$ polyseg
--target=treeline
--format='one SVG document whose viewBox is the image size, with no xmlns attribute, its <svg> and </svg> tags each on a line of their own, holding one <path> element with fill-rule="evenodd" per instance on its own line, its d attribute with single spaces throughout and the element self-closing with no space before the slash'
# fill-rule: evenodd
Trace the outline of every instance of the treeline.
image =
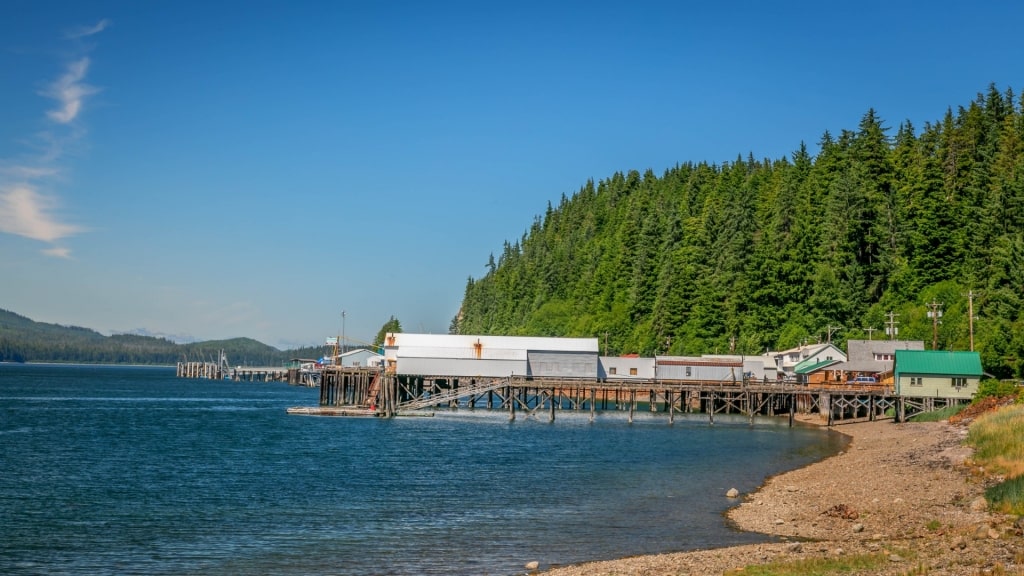
<svg viewBox="0 0 1024 576">
<path fill-rule="evenodd" d="M 180 361 L 217 362 L 222 350 L 232 365 L 277 366 L 292 358 L 319 358 L 325 351 L 320 346 L 282 351 L 249 338 L 240 338 L 184 344 L 179 344 L 164 338 L 125 334 L 106 336 L 86 328 L 37 322 L 9 311 L 0 310 L 0 362 L 48 362 L 173 365 Z"/>
<path fill-rule="evenodd" d="M 633 352 L 645 354 L 757 353 L 822 340 L 831 332 L 839 345 L 851 338 L 885 338 L 886 325 L 897 328 L 899 338 L 924 340 L 931 349 L 934 328 L 926 304 L 936 302 L 944 314 L 937 328 L 938 349 L 969 349 L 972 333 L 967 309 L 974 304 L 973 338 L 986 370 L 999 377 L 1024 376 L 1024 116 L 1015 95 L 992 86 L 968 105 L 948 110 L 941 120 L 916 128 L 906 121 L 893 132 L 873 108 L 864 115 L 857 129 L 822 135 L 819 153 L 813 158 L 802 143 L 790 158 L 756 160 L 753 156 L 720 165 L 686 162 L 656 176 L 653 171 L 618 173 L 595 184 L 589 181 L 575 194 L 538 216 L 526 232 L 488 262 L 485 276 L 468 281 L 461 310 L 452 322 L 452 332 L 597 337 L 610 354 Z"/>
</svg>

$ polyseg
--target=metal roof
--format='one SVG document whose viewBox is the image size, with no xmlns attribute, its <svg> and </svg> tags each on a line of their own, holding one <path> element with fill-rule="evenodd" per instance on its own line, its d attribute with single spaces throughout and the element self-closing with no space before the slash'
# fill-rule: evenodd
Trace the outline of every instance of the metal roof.
<svg viewBox="0 0 1024 576">
<path fill-rule="evenodd" d="M 983 372 L 979 353 L 962 351 L 901 350 L 896 350 L 895 366 L 897 377 L 902 374 L 948 375 L 981 376 Z"/>
<path fill-rule="evenodd" d="M 835 359 L 819 360 L 821 361 L 811 362 L 813 358 L 804 361 L 794 367 L 794 372 L 798 374 L 807 374 L 812 373 L 818 370 L 841 362 L 841 360 Z"/>
</svg>

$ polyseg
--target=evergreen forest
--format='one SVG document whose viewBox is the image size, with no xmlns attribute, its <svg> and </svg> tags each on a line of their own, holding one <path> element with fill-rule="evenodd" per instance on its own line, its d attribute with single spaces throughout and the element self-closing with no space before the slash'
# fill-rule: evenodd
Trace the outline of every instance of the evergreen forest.
<svg viewBox="0 0 1024 576">
<path fill-rule="evenodd" d="M 461 308 L 451 325 L 452 333 L 597 337 L 603 353 L 696 355 L 706 353 L 756 354 L 829 339 L 844 349 L 846 339 L 890 338 L 885 329 L 895 329 L 900 339 L 924 340 L 927 349 L 979 350 L 985 371 L 1000 378 L 1024 377 L 1024 101 L 992 84 L 968 104 L 949 108 L 940 119 L 917 128 L 907 120 L 891 129 L 875 109 L 869 109 L 855 129 L 821 135 L 816 156 L 801 143 L 790 156 L 777 159 L 738 158 L 727 163 L 685 162 L 657 174 L 632 170 L 586 184 L 535 219 L 522 236 L 489 260 L 482 278 L 469 278 Z M 942 311 L 941 319 L 929 317 L 929 310 Z"/>
</svg>

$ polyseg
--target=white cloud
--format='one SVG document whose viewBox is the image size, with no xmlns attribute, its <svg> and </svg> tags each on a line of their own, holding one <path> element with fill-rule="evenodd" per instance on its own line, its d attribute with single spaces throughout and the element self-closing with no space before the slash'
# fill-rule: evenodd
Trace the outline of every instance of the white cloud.
<svg viewBox="0 0 1024 576">
<path fill-rule="evenodd" d="M 57 204 L 54 198 L 42 195 L 28 185 L 21 184 L 0 189 L 0 232 L 17 235 L 50 243 L 83 231 L 83 228 L 62 222 L 52 213 Z"/>
<path fill-rule="evenodd" d="M 49 256 L 66 259 L 70 259 L 70 249 L 63 247 L 55 247 L 43 250 L 43 253 Z"/>
<path fill-rule="evenodd" d="M 68 38 L 74 39 L 91 36 L 105 30 L 111 23 L 109 19 L 101 19 L 98 23 L 91 27 L 85 26 L 80 27 L 73 30 L 67 34 Z"/>
<path fill-rule="evenodd" d="M 61 124 L 68 124 L 76 118 L 81 110 L 83 101 L 86 96 L 95 93 L 97 89 L 81 82 L 89 69 L 90 61 L 87 56 L 69 64 L 67 71 L 46 91 L 45 95 L 58 101 L 60 106 L 56 109 L 50 111 L 46 114 L 53 120 Z"/>
<path fill-rule="evenodd" d="M 66 222 L 56 214 L 57 197 L 39 192 L 38 184 L 60 177 L 61 170 L 60 161 L 64 146 L 81 138 L 85 131 L 73 123 L 82 111 L 85 98 L 99 90 L 83 82 L 92 63 L 87 56 L 69 63 L 63 74 L 41 94 L 58 102 L 56 108 L 47 112 L 49 120 L 69 127 L 56 133 L 44 132 L 37 135 L 37 143 L 46 145 L 46 152 L 36 158 L 25 161 L 0 160 L 0 233 L 16 235 L 52 244 L 43 253 L 51 257 L 70 258 L 70 249 L 54 243 L 85 230 L 81 227 Z M 94 25 L 81 27 L 69 33 L 68 38 L 82 38 L 100 33 L 110 25 L 110 20 L 102 19 Z M 82 47 L 86 52 L 92 47 Z"/>
</svg>

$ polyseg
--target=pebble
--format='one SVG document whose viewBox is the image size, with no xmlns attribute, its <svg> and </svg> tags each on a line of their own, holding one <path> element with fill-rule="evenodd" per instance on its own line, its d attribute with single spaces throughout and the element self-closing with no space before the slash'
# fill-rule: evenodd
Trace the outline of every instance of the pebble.
<svg viewBox="0 0 1024 576">
<path fill-rule="evenodd" d="M 852 531 L 855 533 L 859 533 L 863 532 L 865 528 L 863 524 L 857 523 L 859 524 L 854 524 L 852 527 Z"/>
</svg>

